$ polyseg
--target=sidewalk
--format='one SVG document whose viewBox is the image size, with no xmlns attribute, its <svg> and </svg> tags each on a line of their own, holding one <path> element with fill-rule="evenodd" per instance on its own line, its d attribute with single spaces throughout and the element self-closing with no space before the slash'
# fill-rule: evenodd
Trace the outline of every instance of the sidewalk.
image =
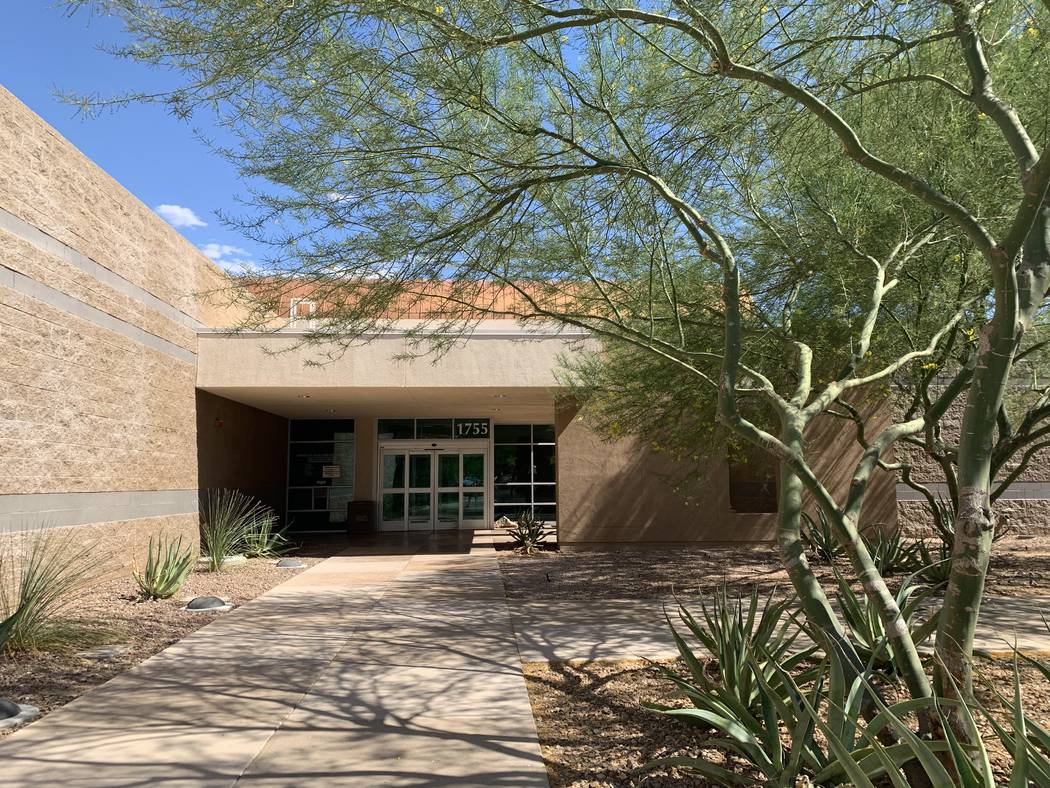
<svg viewBox="0 0 1050 788">
<path fill-rule="evenodd" d="M 226 786 L 242 783 L 264 786 L 547 786 L 547 782 L 495 556 L 367 556 L 332 557 L 200 630 L 156 656 L 0 743 L 1 779 L 4 785 L 107 788 L 119 786 Z"/>
</svg>

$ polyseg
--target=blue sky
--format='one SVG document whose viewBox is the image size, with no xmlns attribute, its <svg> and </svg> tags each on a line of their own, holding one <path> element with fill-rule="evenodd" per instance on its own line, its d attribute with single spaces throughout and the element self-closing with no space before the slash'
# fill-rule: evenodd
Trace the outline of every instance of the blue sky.
<svg viewBox="0 0 1050 788">
<path fill-rule="evenodd" d="M 129 90 L 160 90 L 174 85 L 173 75 L 118 59 L 98 49 L 102 45 L 122 41 L 122 28 L 116 19 L 79 12 L 71 16 L 50 0 L 10 0 L 2 4 L 4 20 L 0 28 L 0 81 L 3 85 L 148 206 L 162 213 L 184 236 L 222 264 L 235 268 L 240 260 L 260 260 L 267 252 L 240 234 L 223 226 L 214 211 L 242 212 L 236 197 L 245 191 L 234 167 L 197 139 L 190 124 L 174 119 L 161 106 L 136 105 L 92 117 L 81 115 L 54 96 L 55 88 L 78 93 L 113 95 Z M 222 142 L 222 133 L 201 117 L 193 122 L 208 136 Z"/>
</svg>

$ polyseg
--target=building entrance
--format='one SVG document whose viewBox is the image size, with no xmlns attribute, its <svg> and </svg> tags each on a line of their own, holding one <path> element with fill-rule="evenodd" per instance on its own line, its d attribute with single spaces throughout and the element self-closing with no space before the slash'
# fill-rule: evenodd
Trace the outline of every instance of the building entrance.
<svg viewBox="0 0 1050 788">
<path fill-rule="evenodd" d="M 488 445 L 484 444 L 466 446 L 464 441 L 430 443 L 410 445 L 400 441 L 396 444 L 381 444 L 379 484 L 380 531 L 424 531 L 483 528 L 487 520 Z"/>
</svg>

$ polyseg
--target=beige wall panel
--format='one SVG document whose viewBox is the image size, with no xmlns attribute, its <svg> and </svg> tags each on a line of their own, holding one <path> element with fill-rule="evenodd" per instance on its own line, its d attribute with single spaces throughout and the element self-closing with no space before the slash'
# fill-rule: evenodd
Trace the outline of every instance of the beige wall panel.
<svg viewBox="0 0 1050 788">
<path fill-rule="evenodd" d="M 288 426 L 287 419 L 199 390 L 196 394 L 197 414 L 198 483 L 200 489 L 228 488 L 241 490 L 256 497 L 280 513 L 284 514 L 287 476 Z"/>
</svg>

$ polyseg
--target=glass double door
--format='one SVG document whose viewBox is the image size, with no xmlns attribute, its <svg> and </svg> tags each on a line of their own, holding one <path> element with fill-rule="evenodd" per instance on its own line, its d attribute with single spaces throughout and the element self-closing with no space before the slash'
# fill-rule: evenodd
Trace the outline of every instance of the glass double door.
<svg viewBox="0 0 1050 788">
<path fill-rule="evenodd" d="M 424 531 L 483 527 L 485 520 L 486 452 L 478 449 L 408 449 L 384 447 L 381 451 L 381 531 Z"/>
</svg>

